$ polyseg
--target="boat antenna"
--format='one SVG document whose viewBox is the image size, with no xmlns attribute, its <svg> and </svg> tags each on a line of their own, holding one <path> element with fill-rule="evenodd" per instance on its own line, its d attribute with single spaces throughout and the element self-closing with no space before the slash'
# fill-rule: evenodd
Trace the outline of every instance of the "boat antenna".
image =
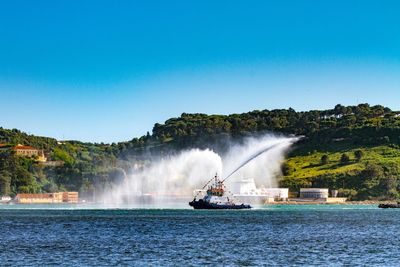
<svg viewBox="0 0 400 267">
<path fill-rule="evenodd" d="M 218 176 L 217 172 L 214 177 L 213 177 L 201 188 L 199 192 L 197 192 L 197 194 L 193 197 L 196 198 L 200 193 L 200 191 L 205 189 L 209 183 L 210 183 Z"/>
</svg>

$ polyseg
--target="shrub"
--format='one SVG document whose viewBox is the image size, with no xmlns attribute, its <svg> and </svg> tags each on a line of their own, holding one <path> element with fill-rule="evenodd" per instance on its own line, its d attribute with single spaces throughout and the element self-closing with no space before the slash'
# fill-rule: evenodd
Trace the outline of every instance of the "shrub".
<svg viewBox="0 0 400 267">
<path fill-rule="evenodd" d="M 322 165 L 324 165 L 328 163 L 329 162 L 329 158 L 328 155 L 324 154 L 321 158 L 320 161 Z"/>
<path fill-rule="evenodd" d="M 340 162 L 340 163 L 344 165 L 344 164 L 348 164 L 350 161 L 350 159 L 348 155 L 344 153 L 341 155 Z"/>
<path fill-rule="evenodd" d="M 363 151 L 361 150 L 356 150 L 354 153 L 354 155 L 358 163 L 360 160 L 361 160 L 364 155 Z"/>
</svg>

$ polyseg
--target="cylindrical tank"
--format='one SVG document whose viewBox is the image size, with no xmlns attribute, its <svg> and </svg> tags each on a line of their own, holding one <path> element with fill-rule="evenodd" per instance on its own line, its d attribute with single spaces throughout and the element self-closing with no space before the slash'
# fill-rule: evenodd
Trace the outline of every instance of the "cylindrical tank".
<svg viewBox="0 0 400 267">
<path fill-rule="evenodd" d="M 324 199 L 328 198 L 329 194 L 329 190 L 325 188 L 301 188 L 300 191 L 300 198 L 309 198 L 320 199 Z"/>
</svg>

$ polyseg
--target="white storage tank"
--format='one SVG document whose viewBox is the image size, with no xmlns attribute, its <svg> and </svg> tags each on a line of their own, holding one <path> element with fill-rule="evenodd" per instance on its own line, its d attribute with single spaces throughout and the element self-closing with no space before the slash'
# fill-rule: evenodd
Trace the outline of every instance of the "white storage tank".
<svg viewBox="0 0 400 267">
<path fill-rule="evenodd" d="M 300 198 L 305 198 L 322 199 L 327 199 L 329 195 L 329 190 L 326 188 L 301 188 L 300 191 Z"/>
</svg>

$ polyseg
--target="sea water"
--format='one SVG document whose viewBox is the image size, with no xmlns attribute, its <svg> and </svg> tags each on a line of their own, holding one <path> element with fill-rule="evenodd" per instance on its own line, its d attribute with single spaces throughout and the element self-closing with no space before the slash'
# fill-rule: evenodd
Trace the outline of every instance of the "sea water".
<svg viewBox="0 0 400 267">
<path fill-rule="evenodd" d="M 117 265 L 154 266 L 182 266 L 209 265 L 213 264 L 231 266 L 275 265 L 280 266 L 308 266 L 312 265 L 329 266 L 345 265 L 354 266 L 391 266 L 400 264 L 400 209 L 387 210 L 379 209 L 374 205 L 273 205 L 251 210 L 219 211 L 180 209 L 99 209 L 95 206 L 4 205 L 0 207 L 0 266 L 46 266 L 50 265 L 91 266 Z"/>
</svg>

